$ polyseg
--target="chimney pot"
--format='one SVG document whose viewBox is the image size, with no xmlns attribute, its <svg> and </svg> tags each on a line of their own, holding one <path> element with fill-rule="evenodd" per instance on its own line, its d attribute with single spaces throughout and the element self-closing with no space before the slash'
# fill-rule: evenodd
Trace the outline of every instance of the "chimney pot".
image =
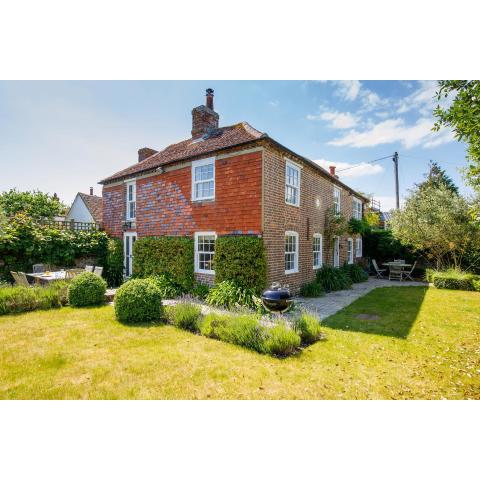
<svg viewBox="0 0 480 480">
<path fill-rule="evenodd" d="M 335 174 L 336 166 L 330 165 L 332 166 L 329 166 L 330 175 L 335 176 Z"/>
<path fill-rule="evenodd" d="M 213 89 L 206 89 L 206 105 L 202 105 L 195 107 L 192 111 L 192 138 L 196 139 L 208 134 L 213 130 L 217 129 L 219 125 L 219 117 L 218 113 L 214 111 L 213 98 Z"/>
<path fill-rule="evenodd" d="M 93 187 L 90 187 L 90 195 L 93 196 L 93 191 L 94 191 Z"/>
<path fill-rule="evenodd" d="M 210 88 L 206 89 L 206 107 L 212 110 L 213 112 L 214 108 L 213 100 L 214 94 L 214 90 Z"/>
</svg>

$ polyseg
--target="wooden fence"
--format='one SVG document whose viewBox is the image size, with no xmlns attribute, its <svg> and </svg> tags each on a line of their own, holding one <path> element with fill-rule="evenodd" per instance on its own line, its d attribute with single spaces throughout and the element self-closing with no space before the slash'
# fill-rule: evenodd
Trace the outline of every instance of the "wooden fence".
<svg viewBox="0 0 480 480">
<path fill-rule="evenodd" d="M 42 222 L 43 224 L 48 225 L 55 227 L 59 229 L 65 229 L 79 231 L 102 230 L 102 224 L 93 222 L 81 222 L 69 221 L 54 220 Z"/>
</svg>

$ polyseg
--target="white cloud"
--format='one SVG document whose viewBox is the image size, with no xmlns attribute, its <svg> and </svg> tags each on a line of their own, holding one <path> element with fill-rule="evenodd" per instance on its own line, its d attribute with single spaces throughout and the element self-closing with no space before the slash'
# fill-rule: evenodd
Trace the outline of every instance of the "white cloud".
<svg viewBox="0 0 480 480">
<path fill-rule="evenodd" d="M 439 102 L 435 96 L 438 86 L 436 81 L 419 81 L 420 86 L 408 96 L 397 101 L 396 106 L 398 115 L 414 110 L 425 116 L 432 114 L 433 110 L 438 103 L 446 105 L 451 101 L 446 99 Z"/>
<path fill-rule="evenodd" d="M 270 106 L 273 107 L 278 107 L 280 103 L 279 100 L 270 100 L 269 103 Z"/>
<path fill-rule="evenodd" d="M 445 134 L 438 134 L 431 131 L 433 124 L 432 119 L 420 118 L 414 125 L 407 125 L 403 119 L 398 118 L 396 119 L 389 119 L 376 124 L 371 125 L 364 131 L 351 130 L 342 137 L 335 139 L 327 143 L 336 146 L 346 146 L 359 148 L 368 147 L 399 142 L 407 149 L 420 145 L 424 147 L 430 148 L 453 140 Z"/>
<path fill-rule="evenodd" d="M 376 164 L 372 164 L 364 162 L 353 164 L 355 163 L 341 162 L 335 162 L 329 161 L 325 159 L 314 160 L 315 164 L 316 163 L 328 171 L 330 166 L 332 165 L 336 166 L 336 172 L 340 178 L 350 178 L 373 175 L 378 174 L 384 172 L 383 166 Z"/>
<path fill-rule="evenodd" d="M 349 112 L 326 111 L 318 115 L 307 115 L 307 120 L 322 120 L 330 122 L 330 127 L 336 129 L 345 129 L 352 128 L 356 126 L 358 121 L 358 118 Z"/>
<path fill-rule="evenodd" d="M 361 86 L 361 82 L 357 80 L 343 80 L 334 82 L 338 85 L 336 92 L 337 95 L 347 100 L 352 101 L 356 99 L 360 92 Z"/>
</svg>

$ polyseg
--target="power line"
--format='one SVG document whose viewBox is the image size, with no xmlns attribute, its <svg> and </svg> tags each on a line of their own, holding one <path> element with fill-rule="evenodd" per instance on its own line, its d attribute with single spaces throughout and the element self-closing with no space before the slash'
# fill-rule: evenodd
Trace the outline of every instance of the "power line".
<svg viewBox="0 0 480 480">
<path fill-rule="evenodd" d="M 370 164 L 386 159 L 392 158 L 393 156 L 394 155 L 390 155 L 388 156 L 387 156 L 372 160 L 373 161 L 364 162 L 345 168 L 337 170 L 338 173 L 355 168 L 361 167 L 362 166 L 366 164 Z"/>
</svg>

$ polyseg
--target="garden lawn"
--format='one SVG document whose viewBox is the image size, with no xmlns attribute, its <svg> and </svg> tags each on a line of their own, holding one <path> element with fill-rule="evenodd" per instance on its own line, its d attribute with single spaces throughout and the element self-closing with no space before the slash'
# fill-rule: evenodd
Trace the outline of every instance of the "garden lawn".
<svg viewBox="0 0 480 480">
<path fill-rule="evenodd" d="M 480 398 L 480 293 L 417 287 L 394 287 L 375 290 L 325 321 L 324 331 L 327 338 L 303 350 L 299 355 L 285 359 L 276 359 L 164 325 L 144 326 L 127 326 L 117 323 L 111 306 L 83 309 L 66 308 L 0 317 L 0 398 L 25 399 L 153 398 L 160 399 L 227 398 L 231 399 L 294 398 L 331 399 Z"/>
</svg>

